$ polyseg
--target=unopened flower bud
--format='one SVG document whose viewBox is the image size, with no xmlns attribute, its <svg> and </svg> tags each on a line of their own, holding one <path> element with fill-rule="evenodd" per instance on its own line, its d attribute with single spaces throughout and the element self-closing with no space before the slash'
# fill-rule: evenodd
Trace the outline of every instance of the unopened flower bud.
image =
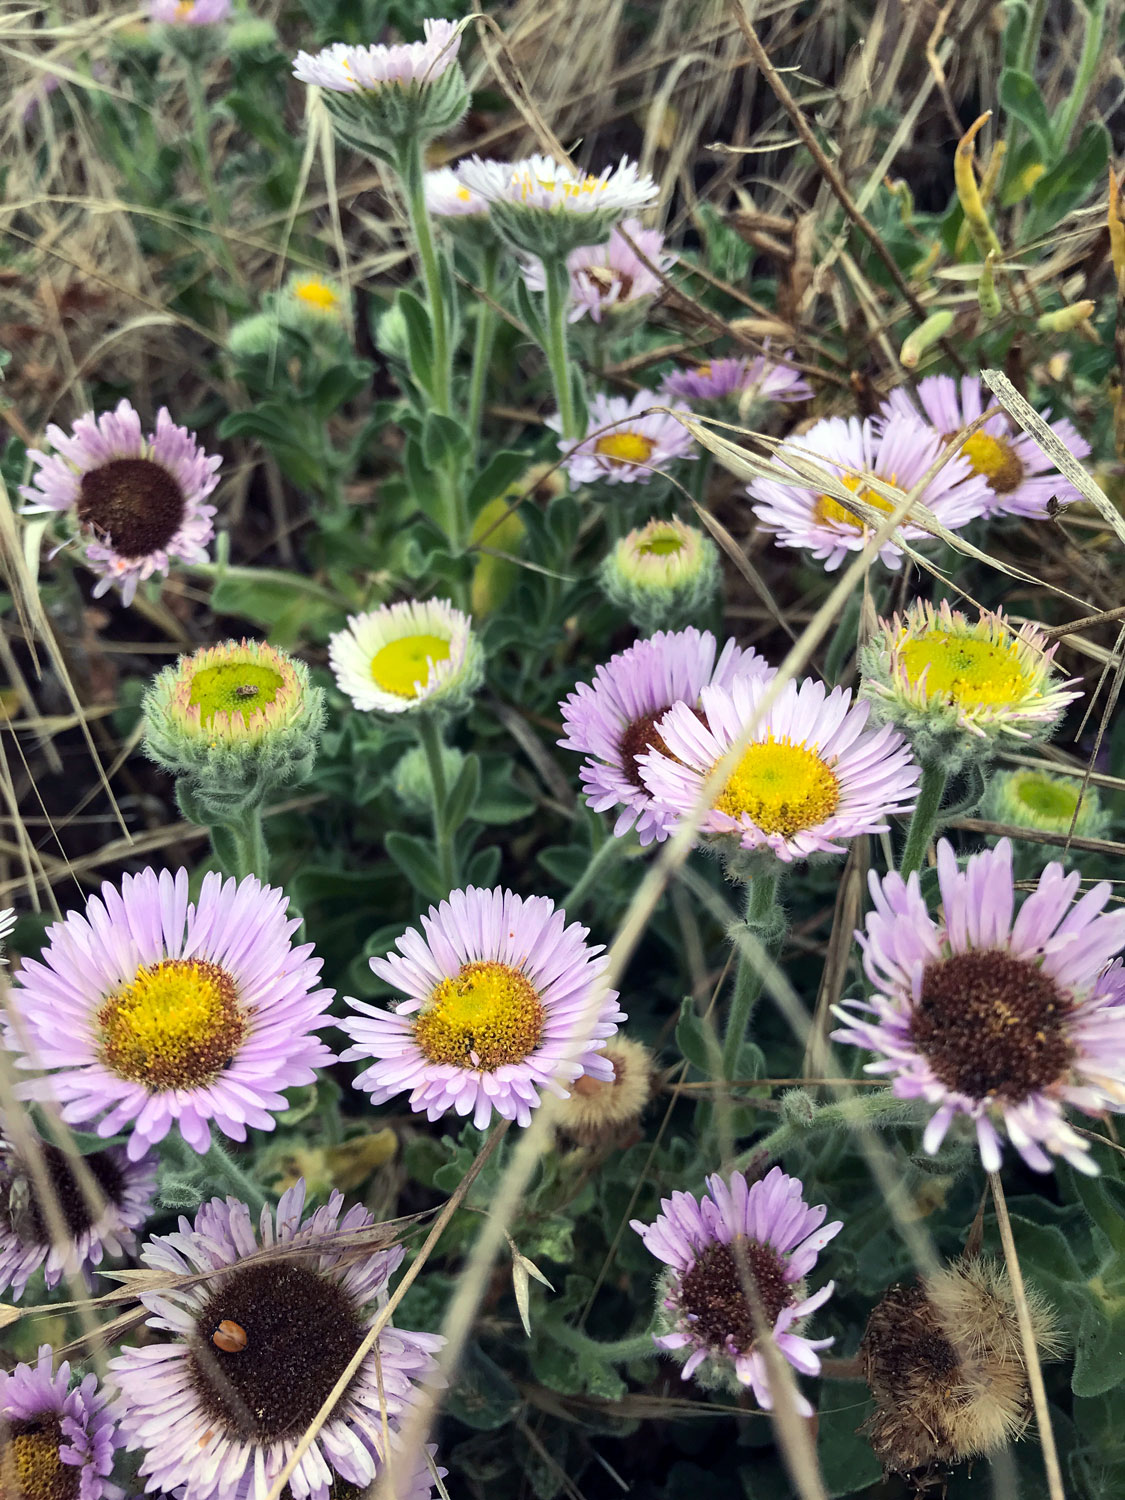
<svg viewBox="0 0 1125 1500">
<path fill-rule="evenodd" d="M 599 580 L 608 598 L 646 635 L 662 628 L 675 628 L 695 620 L 716 595 L 719 582 L 719 560 L 716 545 L 702 532 L 675 519 L 654 520 L 620 540 L 600 567 Z"/>
<path fill-rule="evenodd" d="M 422 746 L 416 746 L 407 750 L 396 764 L 392 779 L 394 794 L 408 814 L 418 817 L 428 816 L 434 807 L 433 786 L 428 760 Z M 450 789 L 456 782 L 464 762 L 464 754 L 455 747 L 442 744 L 441 748 L 442 764 L 446 787 Z"/>
</svg>

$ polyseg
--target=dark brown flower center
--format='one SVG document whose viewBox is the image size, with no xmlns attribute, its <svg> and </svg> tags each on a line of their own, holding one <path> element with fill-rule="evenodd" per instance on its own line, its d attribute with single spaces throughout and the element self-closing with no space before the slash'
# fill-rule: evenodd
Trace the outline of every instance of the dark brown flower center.
<svg viewBox="0 0 1125 1500">
<path fill-rule="evenodd" d="M 189 1355 L 193 1387 L 208 1419 L 238 1439 L 269 1442 L 298 1435 L 308 1427 L 364 1337 L 365 1328 L 351 1299 L 337 1283 L 300 1262 L 276 1260 L 244 1264 L 217 1284 L 197 1318 Z M 225 1352 L 211 1338 L 222 1322 L 234 1322 L 245 1334 L 245 1345 L 235 1352 Z"/>
<path fill-rule="evenodd" d="M 185 498 L 176 480 L 163 466 L 148 459 L 114 459 L 82 475 L 76 511 L 79 522 L 105 538 L 118 554 L 127 558 L 145 557 L 164 548 L 176 534 L 184 517 Z"/>
<path fill-rule="evenodd" d="M 35 1418 L 15 1420 L 0 1420 L 0 1500 L 77 1500 L 80 1488 L 81 1469 L 78 1465 L 64 1464 L 59 1456 L 59 1448 L 64 1439 L 58 1417 L 52 1411 Z"/>
<path fill-rule="evenodd" d="M 684 1311 L 693 1318 L 695 1331 L 702 1342 L 720 1349 L 732 1344 L 742 1354 L 754 1344 L 757 1328 L 763 1324 L 772 1329 L 778 1315 L 792 1300 L 793 1284 L 785 1280 L 785 1264 L 773 1248 L 742 1238 L 730 1245 L 718 1243 L 708 1247 L 681 1280 L 680 1303 Z M 744 1288 L 756 1288 L 762 1316 L 757 1322 Z"/>
<path fill-rule="evenodd" d="M 621 734 L 620 751 L 622 759 L 622 768 L 628 780 L 639 790 L 647 791 L 640 773 L 638 763 L 640 756 L 650 751 L 669 754 L 667 747 L 655 728 L 656 723 L 667 713 L 671 706 L 670 704 L 629 723 Z"/>
<path fill-rule="evenodd" d="M 580 269 L 578 275 L 585 278 L 597 291 L 604 295 L 609 295 L 616 284 L 620 286 L 618 301 L 627 302 L 632 294 L 634 280 L 632 276 L 621 271 L 605 266 L 588 266 Z"/>
<path fill-rule="evenodd" d="M 1071 1003 L 1042 969 L 999 949 L 957 954 L 927 965 L 911 1027 L 912 1039 L 946 1087 L 975 1099 L 995 1098 L 1015 1103 L 1058 1082 L 1067 1072 L 1074 1051 L 1066 1032 Z"/>
<path fill-rule="evenodd" d="M 936 1462 L 954 1463 L 958 1455 L 956 1438 L 957 1394 L 962 1390 L 961 1363 L 957 1352 L 943 1331 L 935 1310 L 921 1285 L 891 1287 L 872 1313 L 859 1348 L 865 1377 L 877 1405 L 865 1428 L 878 1459 L 892 1472 L 908 1473 Z"/>
<path fill-rule="evenodd" d="M 50 1184 L 50 1193 L 70 1237 L 74 1240 L 91 1228 L 100 1214 L 104 1203 L 119 1204 L 123 1196 L 124 1176 L 111 1152 L 96 1152 L 81 1159 L 94 1181 L 88 1196 L 64 1152 L 46 1143 L 41 1143 L 43 1169 Z M 52 1239 L 49 1222 L 31 1167 L 13 1154 L 8 1154 L 0 1163 L 0 1223 L 24 1244 L 48 1244 Z"/>
</svg>

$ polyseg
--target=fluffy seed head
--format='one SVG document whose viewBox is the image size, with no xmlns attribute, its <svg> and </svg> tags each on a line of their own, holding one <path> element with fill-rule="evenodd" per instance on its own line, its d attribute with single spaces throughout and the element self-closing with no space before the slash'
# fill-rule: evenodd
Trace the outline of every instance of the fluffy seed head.
<svg viewBox="0 0 1125 1500">
<path fill-rule="evenodd" d="M 608 1040 L 602 1055 L 613 1069 L 613 1079 L 606 1079 L 585 1074 L 572 1085 L 570 1097 L 555 1104 L 554 1117 L 559 1129 L 581 1146 L 597 1146 L 612 1142 L 639 1119 L 651 1096 L 653 1084 L 653 1060 L 648 1048 L 633 1039 L 619 1035 Z"/>
</svg>

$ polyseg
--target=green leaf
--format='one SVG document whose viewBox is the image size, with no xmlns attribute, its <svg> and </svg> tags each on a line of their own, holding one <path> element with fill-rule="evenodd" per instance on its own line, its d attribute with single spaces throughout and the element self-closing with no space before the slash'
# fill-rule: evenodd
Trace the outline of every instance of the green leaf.
<svg viewBox="0 0 1125 1500">
<path fill-rule="evenodd" d="M 333 596 L 308 579 L 278 570 L 229 568 L 217 575 L 211 597 L 211 607 L 218 614 L 231 615 L 253 621 L 264 628 L 273 644 L 284 649 L 303 641 L 323 641 L 340 625 L 343 609 Z"/>
<path fill-rule="evenodd" d="M 1093 1397 L 1115 1389 L 1125 1380 L 1125 1307 L 1116 1307 L 1111 1315 L 1107 1316 L 1103 1305 L 1091 1296 L 1083 1311 L 1075 1341 L 1075 1364 L 1072 1380 L 1072 1390 L 1077 1397 Z"/>
<path fill-rule="evenodd" d="M 1055 154 L 1050 122 L 1045 103 L 1035 82 L 1029 75 L 1013 67 L 1006 67 L 1001 73 L 998 86 L 999 103 L 1009 115 L 1023 125 L 1033 140 L 1045 165 L 1053 165 Z"/>
<path fill-rule="evenodd" d="M 873 1407 L 864 1387 L 856 1382 L 822 1380 L 819 1385 L 819 1405 L 817 1425 L 818 1456 L 827 1496 L 837 1497 L 855 1494 L 876 1483 L 882 1476 L 881 1466 L 866 1438 L 856 1432 Z"/>
<path fill-rule="evenodd" d="M 478 1430 L 493 1430 L 504 1425 L 515 1416 L 521 1405 L 519 1393 L 500 1367 L 474 1343 L 467 1348 L 458 1368 L 457 1378 L 446 1396 L 447 1409 L 460 1420 Z"/>
<path fill-rule="evenodd" d="M 430 840 L 395 830 L 387 833 L 385 840 L 386 851 L 407 877 L 416 891 L 430 900 L 440 901 L 448 894 L 441 876 L 436 856 Z"/>
<path fill-rule="evenodd" d="M 721 1060 L 717 1038 L 713 1038 L 696 1010 L 693 998 L 687 995 L 682 1001 L 680 1015 L 676 1028 L 676 1043 L 685 1059 L 707 1076 L 717 1076 L 721 1071 Z"/>
<path fill-rule="evenodd" d="M 475 479 L 469 492 L 467 502 L 469 515 L 474 518 L 478 511 L 491 500 L 503 495 L 508 488 L 527 469 L 529 462 L 527 455 L 510 450 L 501 450 L 492 457 Z"/>
<path fill-rule="evenodd" d="M 575 885 L 585 872 L 590 860 L 590 851 L 564 846 L 552 846 L 539 852 L 537 857 L 539 864 L 561 884 L 567 887 Z"/>
<path fill-rule="evenodd" d="M 428 411 L 424 420 L 422 438 L 422 454 L 427 467 L 432 470 L 445 467 L 468 451 L 469 436 L 462 424 L 435 411 Z"/>
<path fill-rule="evenodd" d="M 480 761 L 475 755 L 469 755 L 465 759 L 455 783 L 448 793 L 444 815 L 447 827 L 456 830 L 474 813 L 481 782 Z"/>
<path fill-rule="evenodd" d="M 1110 140 L 1106 127 L 1099 121 L 1090 121 L 1084 127 L 1078 140 L 1036 184 L 1031 199 L 1037 210 L 1036 223 L 1053 229 L 1067 213 L 1094 192 L 1101 190 L 1109 158 Z"/>
<path fill-rule="evenodd" d="M 369 384 L 371 373 L 369 367 L 355 362 L 334 366 L 323 373 L 314 388 L 311 399 L 313 409 L 320 420 L 324 421 L 342 406 L 365 390 Z"/>
<path fill-rule="evenodd" d="M 417 384 L 431 394 L 433 387 L 433 374 L 432 333 L 428 311 L 423 303 L 411 292 L 401 288 L 395 299 L 395 305 L 401 314 L 405 325 L 411 373 Z"/>
<path fill-rule="evenodd" d="M 501 864 L 501 851 L 498 846 L 490 845 L 476 852 L 466 868 L 466 883 L 476 885 L 483 888 L 491 888 L 496 884 Z"/>
</svg>

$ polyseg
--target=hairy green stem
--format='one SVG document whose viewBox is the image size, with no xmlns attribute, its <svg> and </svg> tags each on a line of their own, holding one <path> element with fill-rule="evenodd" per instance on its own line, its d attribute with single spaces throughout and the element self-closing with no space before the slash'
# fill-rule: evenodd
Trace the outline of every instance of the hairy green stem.
<svg viewBox="0 0 1125 1500">
<path fill-rule="evenodd" d="M 651 1331 L 614 1341 L 600 1341 L 589 1337 L 575 1328 L 560 1323 L 552 1322 L 549 1327 L 550 1335 L 566 1348 L 595 1359 L 603 1363 L 623 1363 L 646 1356 L 656 1356 L 659 1351 L 655 1348 Z"/>
<path fill-rule="evenodd" d="M 1073 84 L 1062 106 L 1055 144 L 1060 158 L 1066 153 L 1079 115 L 1085 103 L 1095 75 L 1100 64 L 1104 37 L 1107 0 L 1093 0 L 1089 7 L 1078 6 L 1085 28 L 1084 43 Z"/>
<path fill-rule="evenodd" d="M 230 1188 L 235 1196 L 248 1204 L 252 1218 L 256 1219 L 267 1200 L 267 1195 L 261 1186 L 240 1167 L 232 1155 L 214 1140 L 203 1158 L 203 1164 L 206 1169 L 206 1183 L 208 1190 L 212 1192 L 221 1185 Z"/>
<path fill-rule="evenodd" d="M 496 314 L 492 305 L 497 291 L 499 250 L 497 246 L 485 249 L 482 255 L 481 295 L 476 310 L 477 317 L 472 360 L 467 423 L 472 445 L 471 453 L 475 462 L 479 446 L 484 398 L 496 329 Z"/>
<path fill-rule="evenodd" d="M 563 256 L 544 257 L 545 291 L 546 354 L 552 377 L 561 423 L 561 435 L 567 439 L 578 439 L 584 435 L 579 430 L 573 395 L 568 347 L 569 273 Z"/>
<path fill-rule="evenodd" d="M 570 914 L 577 911 L 607 871 L 625 851 L 628 840 L 610 835 L 593 853 L 585 870 L 560 903 L 563 909 Z"/>
<path fill-rule="evenodd" d="M 905 878 L 921 868 L 936 827 L 948 779 L 948 772 L 936 763 L 924 761 L 918 798 L 912 817 L 898 872 Z"/>
<path fill-rule="evenodd" d="M 744 946 L 739 944 L 735 983 L 722 1050 L 723 1076 L 728 1082 L 737 1076 L 738 1061 L 754 1007 L 761 993 L 764 977 L 759 966 Z M 751 879 L 747 890 L 745 923 L 755 937 L 759 936 L 776 907 L 778 876 L 758 874 Z"/>
<path fill-rule="evenodd" d="M 810 1120 L 802 1122 L 787 1121 L 739 1155 L 734 1165 L 741 1169 L 778 1158 L 787 1150 L 812 1138 L 835 1130 L 869 1128 L 892 1128 L 902 1125 L 921 1124 L 933 1111 L 924 1101 L 899 1099 L 889 1090 L 868 1092 L 817 1108 Z"/>
<path fill-rule="evenodd" d="M 238 273 L 225 237 L 217 229 L 227 223 L 226 205 L 218 191 L 212 171 L 208 108 L 205 94 L 197 66 L 187 59 L 184 74 L 191 116 L 193 144 L 197 168 L 214 234 L 218 256 L 228 274 L 236 278 Z"/>
<path fill-rule="evenodd" d="M 426 290 L 433 342 L 432 395 L 434 410 L 443 415 L 451 415 L 452 356 L 449 344 L 448 319 L 441 273 L 429 212 L 425 201 L 424 170 L 421 141 L 414 140 L 404 154 L 400 167 L 405 189 L 411 230 L 417 248 Z"/>
<path fill-rule="evenodd" d="M 427 761 L 431 783 L 434 838 L 441 883 L 447 893 L 455 887 L 454 829 L 450 828 L 447 815 L 449 790 L 446 783 L 442 756 L 443 740 L 437 716 L 424 711 L 417 715 L 415 720 L 418 737 Z"/>
<path fill-rule="evenodd" d="M 258 803 L 241 811 L 237 822 L 217 822 L 209 825 L 212 845 L 217 860 L 226 874 L 240 880 L 249 875 L 256 875 L 264 884 L 269 878 L 269 855 L 264 833 L 262 806 Z"/>
</svg>

